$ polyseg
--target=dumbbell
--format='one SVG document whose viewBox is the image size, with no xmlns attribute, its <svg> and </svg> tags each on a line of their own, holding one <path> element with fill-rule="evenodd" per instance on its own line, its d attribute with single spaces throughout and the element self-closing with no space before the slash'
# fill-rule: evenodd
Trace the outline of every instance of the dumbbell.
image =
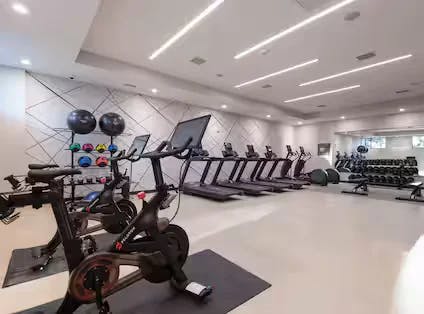
<svg viewBox="0 0 424 314">
<path fill-rule="evenodd" d="M 374 181 L 375 183 L 379 183 L 380 181 L 380 176 L 375 175 L 374 177 Z"/>
<path fill-rule="evenodd" d="M 386 183 L 386 176 L 380 176 L 380 183 Z"/>
<path fill-rule="evenodd" d="M 403 185 L 404 185 L 408 182 L 406 177 L 401 177 L 400 180 L 400 184 Z"/>
<path fill-rule="evenodd" d="M 414 181 L 414 177 L 408 177 L 407 180 L 408 183 L 413 183 Z"/>
<path fill-rule="evenodd" d="M 77 184 L 84 184 L 84 178 L 78 178 L 77 180 Z"/>
<path fill-rule="evenodd" d="M 371 175 L 370 175 L 366 178 L 368 178 L 369 182 L 374 182 L 374 177 Z"/>
<path fill-rule="evenodd" d="M 414 174 L 418 174 L 419 172 L 418 168 L 412 168 L 414 172 Z"/>
<path fill-rule="evenodd" d="M 382 159 L 380 163 L 382 165 L 386 165 L 386 160 L 384 159 Z"/>
<path fill-rule="evenodd" d="M 93 178 L 89 177 L 91 178 L 86 178 L 86 182 L 89 184 L 92 184 L 93 182 Z"/>
<path fill-rule="evenodd" d="M 400 177 L 398 176 L 394 176 L 393 179 L 393 184 L 398 185 L 400 184 Z"/>
<path fill-rule="evenodd" d="M 387 182 L 388 183 L 393 184 L 393 177 L 391 176 L 387 176 L 387 180 L 386 178 Z"/>
</svg>

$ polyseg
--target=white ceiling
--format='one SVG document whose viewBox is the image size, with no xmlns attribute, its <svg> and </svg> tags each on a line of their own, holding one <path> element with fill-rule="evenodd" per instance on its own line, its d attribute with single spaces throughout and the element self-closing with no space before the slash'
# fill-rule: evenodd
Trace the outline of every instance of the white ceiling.
<svg viewBox="0 0 424 314">
<path fill-rule="evenodd" d="M 72 0 L 23 0 L 31 10 L 31 16 L 18 16 L 10 10 L 10 0 L 1 0 L 0 5 L 0 64 L 19 66 L 19 57 L 23 55 L 31 57 L 33 70 L 64 76 L 75 74 L 79 79 L 121 88 L 125 82 L 137 85 L 136 91 L 146 93 L 154 86 L 160 90 L 159 96 L 176 99 L 217 109 L 224 103 L 228 105 L 228 110 L 262 118 L 271 113 L 273 119 L 294 123 L 301 119 L 308 122 L 336 119 L 341 115 L 352 117 L 393 113 L 401 106 L 411 102 L 410 111 L 424 110 L 422 99 L 424 92 L 424 44 L 422 40 L 424 0 L 359 0 L 334 13 L 267 46 L 270 51 L 265 55 L 255 52 L 239 60 L 233 58 L 237 53 L 339 1 L 316 0 L 227 0 L 195 28 L 153 61 L 147 58 L 177 31 L 210 4 L 211 0 L 168 1 L 164 0 L 108 0 L 100 1 Z M 298 87 L 300 83 L 403 55 L 413 53 L 411 59 L 305 87 Z M 237 89 L 234 85 L 316 58 L 321 61 L 310 66 Z M 284 100 L 357 84 L 361 85 L 359 89 L 292 103 L 284 103 Z M 376 58 L 360 62 L 354 57 L 371 51 L 376 51 Z M 351 22 L 344 21 L 344 16 L 351 11 L 360 11 L 361 17 Z M 208 62 L 199 66 L 188 61 L 194 57 L 204 58 Z M 410 89 L 409 93 L 397 95 L 395 90 Z M 264 84 L 271 84 L 273 88 L 263 89 Z M 417 86 L 411 86 L 415 82 L 423 82 Z M 219 79 L 218 73 L 225 75 Z"/>
</svg>

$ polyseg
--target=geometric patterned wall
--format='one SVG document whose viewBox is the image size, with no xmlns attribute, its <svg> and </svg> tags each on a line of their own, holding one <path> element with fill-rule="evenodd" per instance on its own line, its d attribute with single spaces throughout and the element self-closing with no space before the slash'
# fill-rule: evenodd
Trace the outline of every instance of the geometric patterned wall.
<svg viewBox="0 0 424 314">
<path fill-rule="evenodd" d="M 220 156 L 224 140 L 232 143 L 235 150 L 244 155 L 246 144 L 253 144 L 258 152 L 262 153 L 266 144 L 270 144 L 276 147 L 282 145 L 281 136 L 278 131 L 278 125 L 274 123 L 186 104 L 176 101 L 149 97 L 62 78 L 33 73 L 26 73 L 26 130 L 28 147 L 24 150 L 32 162 L 47 163 L 56 163 L 62 166 L 70 165 L 71 154 L 66 149 L 70 143 L 70 133 L 54 131 L 58 128 L 66 128 L 66 116 L 75 109 L 85 109 L 91 111 L 98 119 L 103 114 L 109 112 L 115 112 L 121 115 L 126 121 L 126 132 L 132 135 L 116 137 L 115 142 L 120 149 L 129 148 L 135 136 L 150 133 L 151 137 L 146 150 L 153 149 L 163 140 L 169 138 L 177 122 L 207 114 L 212 115 L 208 128 L 203 139 L 203 147 L 208 150 L 211 156 Z M 154 185 L 153 177 L 148 160 L 141 160 L 133 164 L 132 171 L 132 190 L 153 189 Z M 178 183 L 181 161 L 174 158 L 168 158 L 162 163 L 165 177 L 168 183 Z M 77 135 L 76 139 L 81 145 L 88 142 L 95 144 L 109 141 L 106 135 L 91 135 Z M 191 181 L 198 179 L 204 165 L 194 162 L 186 180 Z M 100 175 L 100 170 L 85 169 L 84 176 L 91 176 Z M 79 187 L 80 194 L 96 188 L 96 186 Z M 224 177 L 232 166 L 229 162 L 224 168 L 222 173 Z M 212 176 L 215 168 L 212 167 L 208 178 Z M 121 165 L 126 168 L 130 165 Z"/>
</svg>

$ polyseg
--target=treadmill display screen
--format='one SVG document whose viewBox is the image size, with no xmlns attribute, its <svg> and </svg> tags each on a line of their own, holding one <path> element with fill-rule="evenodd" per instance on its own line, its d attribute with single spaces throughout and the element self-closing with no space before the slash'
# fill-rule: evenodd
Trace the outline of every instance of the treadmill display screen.
<svg viewBox="0 0 424 314">
<path fill-rule="evenodd" d="M 136 156 L 138 156 L 142 154 L 150 137 L 150 134 L 146 135 L 144 135 L 135 137 L 135 138 L 131 146 L 128 151 L 129 152 L 130 152 L 134 149 L 137 149 L 135 155 Z"/>
<path fill-rule="evenodd" d="M 189 137 L 193 139 L 188 148 L 197 148 L 201 147 L 201 143 L 203 136 L 205 132 L 210 119 L 211 115 L 207 115 L 202 117 L 181 122 L 177 125 L 170 141 L 172 148 L 176 148 L 181 147 L 185 144 Z"/>
</svg>

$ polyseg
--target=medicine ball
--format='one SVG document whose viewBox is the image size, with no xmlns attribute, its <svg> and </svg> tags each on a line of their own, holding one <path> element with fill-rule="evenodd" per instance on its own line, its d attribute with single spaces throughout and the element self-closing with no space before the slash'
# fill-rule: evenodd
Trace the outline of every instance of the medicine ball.
<svg viewBox="0 0 424 314">
<path fill-rule="evenodd" d="M 93 151 L 94 150 L 94 146 L 92 144 L 88 143 L 84 144 L 82 148 L 85 152 L 89 153 Z"/>
<path fill-rule="evenodd" d="M 111 112 L 112 113 L 107 113 L 101 116 L 100 121 L 99 119 L 99 124 L 101 131 L 107 135 L 112 136 L 117 136 L 121 134 L 122 134 L 125 129 L 125 121 L 119 114 Z"/>
<path fill-rule="evenodd" d="M 92 201 L 98 197 L 100 193 L 101 192 L 92 191 L 94 192 L 91 192 L 84 197 L 84 200 L 87 201 L 91 202 Z"/>
<path fill-rule="evenodd" d="M 108 148 L 109 149 L 107 150 L 113 154 L 117 152 L 118 150 L 118 146 L 114 144 L 110 144 Z"/>
<path fill-rule="evenodd" d="M 78 143 L 72 143 L 69 147 L 69 149 L 73 152 L 77 152 L 81 149 L 81 145 Z"/>
<path fill-rule="evenodd" d="M 78 163 L 80 167 L 84 167 L 85 168 L 91 166 L 92 162 L 91 158 L 87 156 L 83 156 L 78 159 Z"/>
<path fill-rule="evenodd" d="M 101 156 L 96 159 L 96 165 L 100 167 L 106 167 L 108 164 L 108 159 L 106 157 L 102 156 Z"/>
<path fill-rule="evenodd" d="M 104 153 L 102 152 L 106 151 L 107 148 L 105 144 L 98 144 L 96 147 L 96 151 L 100 153 Z"/>
<path fill-rule="evenodd" d="M 92 132 L 96 127 L 96 120 L 94 116 L 91 112 L 84 110 L 75 110 L 70 113 L 67 118 L 67 122 L 68 128 L 72 131 L 77 134 L 87 134 Z"/>
</svg>

